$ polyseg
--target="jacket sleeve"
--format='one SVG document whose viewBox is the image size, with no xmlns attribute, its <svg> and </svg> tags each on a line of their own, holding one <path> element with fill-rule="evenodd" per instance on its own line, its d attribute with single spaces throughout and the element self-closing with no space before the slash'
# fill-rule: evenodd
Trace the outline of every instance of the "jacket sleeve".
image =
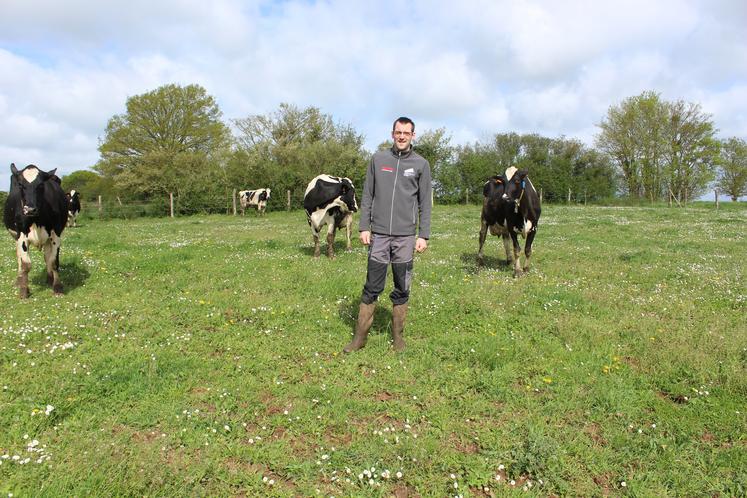
<svg viewBox="0 0 747 498">
<path fill-rule="evenodd" d="M 363 187 L 361 200 L 359 226 L 359 231 L 370 231 L 371 227 L 371 212 L 374 193 L 374 178 L 375 172 L 374 163 L 374 159 L 372 156 L 366 174 L 366 178 Z"/>
<path fill-rule="evenodd" d="M 432 188 L 431 175 L 429 163 L 425 160 L 425 165 L 419 179 L 418 193 L 419 213 L 419 238 L 430 239 L 432 202 Z"/>
</svg>

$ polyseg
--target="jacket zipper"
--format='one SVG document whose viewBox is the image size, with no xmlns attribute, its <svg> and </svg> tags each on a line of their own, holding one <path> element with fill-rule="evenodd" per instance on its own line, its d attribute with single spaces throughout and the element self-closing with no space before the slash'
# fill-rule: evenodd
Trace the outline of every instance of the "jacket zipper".
<svg viewBox="0 0 747 498">
<path fill-rule="evenodd" d="M 397 180 L 399 168 L 401 157 L 402 152 L 400 151 L 398 154 L 398 159 L 396 167 L 394 183 L 392 194 L 392 200 L 391 205 L 390 218 L 389 235 L 392 236 L 393 214 L 393 209 L 395 197 Z"/>
</svg>

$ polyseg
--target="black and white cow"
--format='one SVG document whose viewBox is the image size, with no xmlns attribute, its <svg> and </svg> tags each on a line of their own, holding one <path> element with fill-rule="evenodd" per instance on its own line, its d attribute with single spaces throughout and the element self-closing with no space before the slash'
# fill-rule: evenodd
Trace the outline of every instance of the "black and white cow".
<svg viewBox="0 0 747 498">
<path fill-rule="evenodd" d="M 33 164 L 20 171 L 11 163 L 11 175 L 10 189 L 4 211 L 4 224 L 16 241 L 16 246 L 18 265 L 18 284 L 21 298 L 29 297 L 28 276 L 31 266 L 30 245 L 34 245 L 44 253 L 47 271 L 48 281 L 52 286 L 55 295 L 62 294 L 63 288 L 58 274 L 61 236 L 66 224 L 68 211 L 66 196 L 60 185 L 59 179 L 54 175 L 56 169 L 46 173 Z"/>
<path fill-rule="evenodd" d="M 77 226 L 76 219 L 81 209 L 80 198 L 79 192 L 75 190 L 71 190 L 66 196 L 68 208 L 68 213 L 67 226 Z"/>
<path fill-rule="evenodd" d="M 334 258 L 334 242 L 336 230 L 345 227 L 347 238 L 347 250 L 351 250 L 351 228 L 353 221 L 353 214 L 358 208 L 355 196 L 355 189 L 350 179 L 322 174 L 313 179 L 308 185 L 304 197 L 304 207 L 311 230 L 314 242 L 314 257 L 318 258 L 320 254 L 319 234 L 323 226 L 327 224 L 327 254 L 328 258 Z"/>
<path fill-rule="evenodd" d="M 266 212 L 266 204 L 270 197 L 271 190 L 268 188 L 261 188 L 263 189 L 251 190 L 244 190 L 239 192 L 240 204 L 242 215 L 243 217 L 245 214 L 246 207 L 254 207 L 260 216 Z"/>
<path fill-rule="evenodd" d="M 529 178 L 527 170 L 518 170 L 514 167 L 510 167 L 505 171 L 506 185 L 503 197 L 508 204 L 506 219 L 506 227 L 513 242 L 514 254 L 514 277 L 520 276 L 522 272 L 520 261 L 521 248 L 518 241 L 518 234 L 526 239 L 524 250 L 525 260 L 523 271 L 528 271 L 530 266 L 530 259 L 532 252 L 532 246 L 536 233 L 541 212 L 540 200 L 537 192 Z"/>
<path fill-rule="evenodd" d="M 481 213 L 481 225 L 479 237 L 478 265 L 482 266 L 484 263 L 483 248 L 488 230 L 492 235 L 501 236 L 502 238 L 506 255 L 506 264 L 510 264 L 512 257 L 511 245 L 509 239 L 509 234 L 507 226 L 507 220 L 509 204 L 507 200 L 503 197 L 506 187 L 506 179 L 504 175 L 497 175 L 491 177 L 485 182 L 483 192 L 484 197 L 483 206 Z"/>
</svg>

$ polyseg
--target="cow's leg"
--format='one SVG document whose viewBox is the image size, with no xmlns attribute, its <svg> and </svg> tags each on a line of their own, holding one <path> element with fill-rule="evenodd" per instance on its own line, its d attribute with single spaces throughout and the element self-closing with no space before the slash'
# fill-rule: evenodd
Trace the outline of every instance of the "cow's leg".
<svg viewBox="0 0 747 498">
<path fill-rule="evenodd" d="M 328 231 L 326 241 L 327 239 L 327 254 L 328 258 L 333 259 L 335 258 L 334 249 L 335 234 L 336 230 L 334 220 L 328 224 Z"/>
<path fill-rule="evenodd" d="M 348 251 L 352 251 L 351 236 L 353 219 L 352 221 L 352 215 L 351 215 L 347 217 L 346 230 L 346 237 L 347 241 L 346 250 Z"/>
<path fill-rule="evenodd" d="M 317 260 L 320 256 L 319 230 L 314 229 L 314 227 L 312 227 L 312 235 L 314 243 L 314 251 L 313 255 Z"/>
<path fill-rule="evenodd" d="M 47 281 L 52 287 L 55 295 L 62 295 L 63 289 L 59 276 L 59 253 L 61 242 L 60 237 L 53 231 L 50 238 L 44 244 L 43 249 L 47 271 Z"/>
<path fill-rule="evenodd" d="M 477 260 L 478 265 L 480 266 L 484 265 L 483 248 L 484 243 L 486 238 L 488 227 L 486 221 L 483 219 L 481 219 L 481 226 L 479 234 L 479 246 Z"/>
<path fill-rule="evenodd" d="M 532 252 L 532 248 L 533 240 L 536 234 L 536 229 L 532 229 L 527 236 L 525 244 L 525 250 L 524 248 L 525 257 L 524 272 L 528 271 L 530 266 L 530 259 Z"/>
<path fill-rule="evenodd" d="M 19 297 L 24 299 L 29 297 L 28 275 L 31 269 L 30 250 L 29 244 L 25 234 L 20 234 L 20 235 L 16 242 L 17 250 L 18 271 L 17 284 L 19 287 Z"/>
<path fill-rule="evenodd" d="M 510 265 L 512 261 L 512 254 L 511 243 L 509 235 L 507 233 L 503 233 L 502 238 L 506 256 L 506 265 Z"/>
<path fill-rule="evenodd" d="M 522 272 L 520 264 L 520 260 L 521 248 L 518 241 L 518 236 L 515 231 L 511 231 L 510 235 L 513 242 L 514 266 L 514 277 L 518 277 L 522 275 Z"/>
</svg>

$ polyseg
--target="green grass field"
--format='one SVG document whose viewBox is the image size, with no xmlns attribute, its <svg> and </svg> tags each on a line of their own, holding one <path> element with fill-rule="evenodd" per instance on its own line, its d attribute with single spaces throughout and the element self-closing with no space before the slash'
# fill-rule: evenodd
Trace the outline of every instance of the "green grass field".
<svg viewBox="0 0 747 498">
<path fill-rule="evenodd" d="M 517 280 L 501 261 L 502 243 L 494 236 L 486 243 L 486 268 L 476 268 L 479 206 L 435 207 L 430 249 L 416 258 L 404 354 L 389 347 L 391 277 L 379 304 L 367 348 L 350 356 L 339 353 L 351 336 L 365 274 L 366 252 L 356 239 L 352 253 L 344 252 L 343 236 L 338 232 L 336 261 L 312 259 L 311 235 L 302 212 L 272 212 L 264 218 L 217 216 L 119 221 L 83 220 L 64 234 L 60 269 L 66 295 L 55 299 L 46 283 L 42 254 L 34 249 L 30 300 L 17 298 L 15 247 L 7 234 L 0 248 L 0 496 L 438 496 L 744 496 L 747 492 L 747 207 L 724 203 L 721 208 L 619 208 L 545 206 L 530 273 Z"/>
</svg>

